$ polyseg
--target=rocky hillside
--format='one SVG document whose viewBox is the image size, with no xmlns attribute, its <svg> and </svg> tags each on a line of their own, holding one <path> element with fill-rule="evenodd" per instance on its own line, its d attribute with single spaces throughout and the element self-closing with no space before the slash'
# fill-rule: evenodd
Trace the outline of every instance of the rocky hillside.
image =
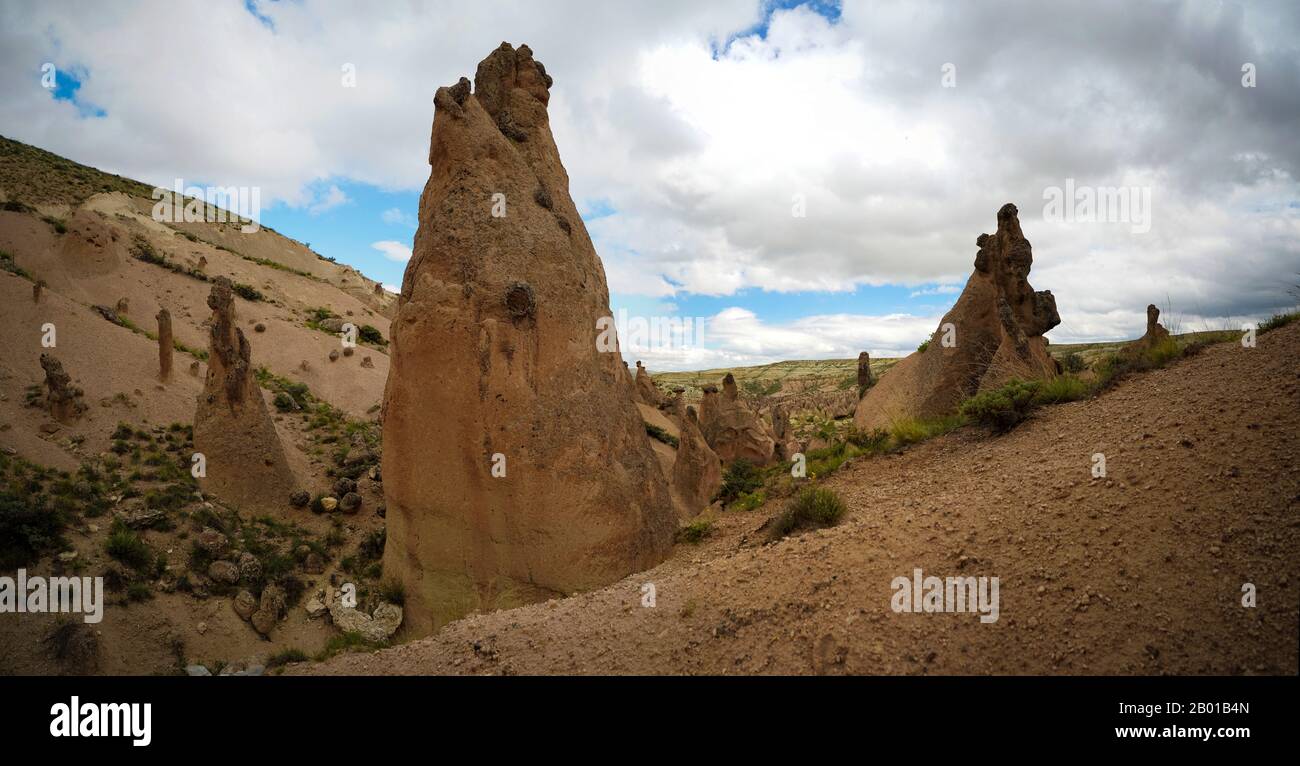
<svg viewBox="0 0 1300 766">
<path fill-rule="evenodd" d="M 162 672 L 188 661 L 236 662 L 289 645 L 315 652 L 337 632 L 307 618 L 301 606 L 337 571 L 371 569 L 360 581 L 377 587 L 377 554 L 382 551 L 382 494 L 377 475 L 378 413 L 388 369 L 389 319 L 396 299 L 375 282 L 268 228 L 245 234 L 237 222 L 164 223 L 152 218 L 151 188 L 7 139 L 0 139 L 0 310 L 9 332 L 0 337 L 0 497 L 14 520 L 35 511 L 50 527 L 29 536 L 8 528 L 2 568 L 110 576 L 112 606 L 99 629 L 98 672 Z M 251 348 L 251 370 L 294 479 L 316 511 L 352 491 L 360 504 L 323 514 L 291 504 L 290 486 L 275 491 L 276 508 L 257 515 L 199 491 L 189 473 L 196 405 L 207 373 L 213 286 L 224 278 L 231 282 L 233 320 Z M 60 672 L 68 664 L 42 642 L 54 621 L 32 617 L 0 623 L 1 672 Z M 292 610 L 275 609 L 284 622 L 270 629 L 271 645 L 231 605 L 245 593 L 254 599 L 270 585 L 285 588 Z M 50 404 L 43 354 L 66 373 L 66 406 L 58 413 Z M 173 373 L 160 381 L 159 316 L 169 314 Z M 336 331 L 346 321 L 362 328 L 359 345 L 345 350 Z M 208 551 L 197 544 L 206 529 L 228 541 Z M 255 560 L 227 583 L 221 579 L 241 560 Z M 380 535 L 377 551 L 356 553 L 374 532 Z"/>
<path fill-rule="evenodd" d="M 596 592 L 461 620 L 434 637 L 372 654 L 357 654 L 293 668 L 292 672 L 346 674 L 606 674 L 981 674 L 1296 674 L 1295 623 L 1300 595 L 1300 470 L 1300 323 L 1261 334 L 1257 349 L 1221 343 L 1158 370 L 1128 378 L 1096 398 L 1048 407 L 1003 437 L 970 426 L 905 450 L 851 461 L 825 483 L 846 501 L 848 515 L 835 527 L 770 541 L 770 505 L 755 511 L 727 511 L 692 545 L 679 546 L 666 563 Z M 974 614 L 904 614 L 891 609 L 891 581 L 916 569 L 939 576 L 999 576 L 1001 609 L 996 623 L 984 624 Z M 1106 477 L 1092 477 L 1096 453 L 1106 455 Z M 1255 607 L 1242 605 L 1246 585 L 1258 596 Z"/>
</svg>

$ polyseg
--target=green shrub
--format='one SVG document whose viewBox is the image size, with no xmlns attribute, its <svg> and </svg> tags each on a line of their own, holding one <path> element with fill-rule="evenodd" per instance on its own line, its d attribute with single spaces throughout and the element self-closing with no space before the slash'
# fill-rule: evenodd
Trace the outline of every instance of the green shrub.
<svg viewBox="0 0 1300 766">
<path fill-rule="evenodd" d="M 380 587 L 380 596 L 385 601 L 400 606 L 404 606 L 406 595 L 405 588 L 402 582 L 395 580 L 385 580 Z"/>
<path fill-rule="evenodd" d="M 110 557 L 138 571 L 144 571 L 150 568 L 155 562 L 155 557 L 151 549 L 137 533 L 129 528 L 118 519 L 113 524 L 110 534 L 106 543 L 106 551 Z"/>
<path fill-rule="evenodd" d="M 891 422 L 888 433 L 894 449 L 923 441 L 949 432 L 964 424 L 964 418 L 960 415 L 954 415 L 928 420 L 913 418 L 904 418 Z"/>
<path fill-rule="evenodd" d="M 678 528 L 677 536 L 678 540 L 693 544 L 699 543 L 711 535 L 713 526 L 713 521 L 706 519 L 698 518 Z"/>
<path fill-rule="evenodd" d="M 1078 373 L 1083 371 L 1088 366 L 1080 354 L 1076 352 L 1068 352 L 1060 361 L 1064 370 L 1069 373 Z"/>
<path fill-rule="evenodd" d="M 744 458 L 738 458 L 724 471 L 723 482 L 718 497 L 725 504 L 729 503 L 742 495 L 763 488 L 763 479 L 761 473 L 750 461 Z"/>
<path fill-rule="evenodd" d="M 847 506 L 835 492 L 827 488 L 814 486 L 806 488 L 789 501 L 781 513 L 771 522 L 770 537 L 775 540 L 786 536 L 795 531 L 827 527 L 837 524 L 847 512 Z"/>
<path fill-rule="evenodd" d="M 965 401 L 960 408 L 961 414 L 973 421 L 990 427 L 999 432 L 1006 432 L 1028 417 L 1035 405 L 1035 398 L 1041 387 L 1041 382 L 1035 381 L 1012 380 L 1000 388 L 980 394 Z"/>
<path fill-rule="evenodd" d="M 1071 374 L 1057 376 L 1041 384 L 1039 389 L 1034 399 L 1034 403 L 1038 405 L 1054 404 L 1080 400 L 1089 396 L 1091 392 L 1089 384 Z"/>
<path fill-rule="evenodd" d="M 371 343 L 377 345 L 386 345 L 387 343 L 380 330 L 368 324 L 363 324 L 358 329 L 358 337 L 361 341 Z"/>
<path fill-rule="evenodd" d="M 276 653 L 266 660 L 265 668 L 272 669 L 292 663 L 303 662 L 309 659 L 308 655 L 300 649 L 294 648 L 287 648 Z"/>
<path fill-rule="evenodd" d="M 255 288 L 249 285 L 241 283 L 234 283 L 231 290 L 247 300 L 255 302 L 264 300 L 263 294 Z"/>
<path fill-rule="evenodd" d="M 738 511 L 750 511 L 756 509 L 764 504 L 767 498 L 765 490 L 761 489 L 748 493 L 742 495 L 730 505 L 728 506 L 729 510 Z"/>
<path fill-rule="evenodd" d="M 1294 311 L 1287 313 L 1277 313 L 1259 324 L 1257 328 L 1257 334 L 1263 334 L 1272 330 L 1288 325 L 1300 318 L 1300 311 Z"/>
<path fill-rule="evenodd" d="M 0 571 L 10 571 L 36 562 L 44 553 L 63 548 L 65 544 L 62 534 L 65 523 L 64 514 L 56 509 L 43 509 L 37 497 L 22 489 L 14 493 L 0 487 Z"/>
<path fill-rule="evenodd" d="M 663 443 L 668 444 L 674 448 L 679 448 L 679 439 L 669 434 L 665 430 L 658 426 L 646 422 L 645 429 L 649 436 Z"/>
</svg>

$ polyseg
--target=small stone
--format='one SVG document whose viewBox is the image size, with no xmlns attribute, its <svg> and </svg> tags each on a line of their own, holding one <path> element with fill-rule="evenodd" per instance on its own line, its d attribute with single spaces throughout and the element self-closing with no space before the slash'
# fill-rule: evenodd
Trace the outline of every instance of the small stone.
<svg viewBox="0 0 1300 766">
<path fill-rule="evenodd" d="M 230 561 L 220 560 L 212 562 L 207 571 L 208 577 L 217 582 L 233 585 L 239 581 L 240 577 L 240 571 L 238 566 Z"/>
<path fill-rule="evenodd" d="M 291 506 L 298 508 L 306 507 L 310 502 L 310 497 L 309 493 L 303 490 L 298 490 L 290 494 L 289 502 Z"/>
<path fill-rule="evenodd" d="M 326 512 L 332 512 L 338 508 L 339 502 L 335 497 L 323 497 L 320 502 L 322 509 Z"/>
<path fill-rule="evenodd" d="M 348 492 L 341 500 L 339 504 L 339 508 L 342 512 L 350 514 L 355 513 L 359 510 L 362 504 L 362 498 L 357 492 Z"/>
<path fill-rule="evenodd" d="M 189 665 L 184 669 L 188 676 L 196 677 L 199 676 L 212 676 L 211 672 L 203 665 Z"/>
</svg>

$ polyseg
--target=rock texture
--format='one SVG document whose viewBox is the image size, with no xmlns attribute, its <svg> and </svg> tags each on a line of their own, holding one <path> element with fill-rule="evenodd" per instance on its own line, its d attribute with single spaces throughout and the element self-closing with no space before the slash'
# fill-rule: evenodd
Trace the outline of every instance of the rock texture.
<svg viewBox="0 0 1300 766">
<path fill-rule="evenodd" d="M 933 418 L 952 412 L 962 400 L 981 391 L 1000 386 L 1012 378 L 1030 379 L 1051 377 L 1060 370 L 1049 354 L 1043 334 L 1061 322 L 1051 292 L 1033 290 L 1027 279 L 1032 263 L 1032 247 L 1022 234 L 1015 205 L 1008 203 L 997 212 L 997 233 L 979 235 L 975 269 L 953 308 L 945 315 L 927 347 L 900 362 L 869 389 L 855 409 L 855 426 L 866 429 L 884 427 L 904 418 Z M 952 345 L 945 345 L 945 325 L 952 325 Z"/>
<path fill-rule="evenodd" d="M 635 381 L 639 399 L 646 404 L 657 407 L 660 403 L 660 397 L 659 392 L 646 368 L 643 366 L 641 361 L 637 361 Z"/>
<path fill-rule="evenodd" d="M 1170 338 L 1168 331 L 1159 322 L 1160 310 L 1152 303 L 1147 308 L 1147 325 L 1145 334 L 1140 338 L 1127 346 L 1126 351 L 1130 353 L 1144 352 L 1154 348 Z"/>
<path fill-rule="evenodd" d="M 235 325 L 232 286 L 228 278 L 220 277 L 214 281 L 208 303 L 213 312 L 210 321 L 209 356 L 203 392 L 199 395 L 194 428 L 194 448 L 206 457 L 206 478 L 199 480 L 204 490 L 213 492 L 226 501 L 246 509 L 266 509 L 282 507 L 282 497 L 296 487 L 250 362 L 250 346 L 241 329 Z"/>
<path fill-rule="evenodd" d="M 858 398 L 861 399 L 872 385 L 873 381 L 870 366 L 870 357 L 868 351 L 863 351 L 859 353 L 857 369 L 857 378 Z"/>
<path fill-rule="evenodd" d="M 775 439 L 775 446 L 774 457 L 779 460 L 789 460 L 797 453 L 801 452 L 801 446 L 794 433 L 790 421 L 790 415 L 784 404 L 778 403 L 772 406 L 771 414 L 773 435 Z"/>
<path fill-rule="evenodd" d="M 172 322 L 170 313 L 165 307 L 160 309 L 156 316 L 158 327 L 158 342 L 159 348 L 160 380 L 166 382 L 170 378 L 173 365 L 173 356 L 174 348 Z"/>
<path fill-rule="evenodd" d="M 633 387 L 619 354 L 598 351 L 596 321 L 610 315 L 606 276 L 568 191 L 568 179 L 552 137 L 546 108 L 551 80 L 528 48 L 503 44 L 479 64 L 472 94 L 468 79 L 437 90 L 429 156 L 431 175 L 421 198 L 420 223 L 391 328 L 391 362 L 384 401 L 383 464 L 388 540 L 384 556 L 385 576 L 405 584 L 407 630 L 418 636 L 471 611 L 505 607 L 606 584 L 662 561 L 671 545 L 677 522 L 670 491 L 633 402 Z"/>
<path fill-rule="evenodd" d="M 39 359 L 45 375 L 46 397 L 45 402 L 47 410 L 53 418 L 61 422 L 67 422 L 75 418 L 85 411 L 86 407 L 82 401 L 83 393 L 80 388 L 72 385 L 70 375 L 65 372 L 61 362 L 53 356 L 44 352 Z"/>
<path fill-rule="evenodd" d="M 706 386 L 701 404 L 700 427 L 709 445 L 724 463 L 729 463 L 739 458 L 744 458 L 756 464 L 765 464 L 774 459 L 776 439 L 770 427 L 739 398 L 734 376 L 728 372 L 723 381 L 723 389 L 721 393 L 713 386 Z"/>
<path fill-rule="evenodd" d="M 679 502 L 679 512 L 682 519 L 692 518 L 709 506 L 721 487 L 723 479 L 721 463 L 717 455 L 709 446 L 700 429 L 696 409 L 688 406 L 685 411 L 675 460 L 673 464 L 672 486 Z"/>
</svg>

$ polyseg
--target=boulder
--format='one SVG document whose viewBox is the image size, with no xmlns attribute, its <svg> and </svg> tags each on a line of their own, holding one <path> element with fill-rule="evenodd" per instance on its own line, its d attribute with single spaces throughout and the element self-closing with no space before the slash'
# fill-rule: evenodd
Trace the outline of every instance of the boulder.
<svg viewBox="0 0 1300 766">
<path fill-rule="evenodd" d="M 666 477 L 658 467 L 618 350 L 598 345 L 597 321 L 611 316 L 605 273 L 568 190 L 568 179 L 552 137 L 547 112 L 550 79 L 529 49 L 503 44 L 478 66 L 473 91 L 467 78 L 437 91 L 428 160 L 432 169 L 421 199 L 420 222 L 391 325 L 390 364 L 383 406 L 382 469 L 388 531 L 383 572 L 405 586 L 408 629 L 417 637 L 470 612 L 494 609 L 599 587 L 658 564 L 670 551 L 677 521 Z M 492 475 L 498 453 L 507 459 L 505 476 Z M 442 447 L 430 448 L 431 433 Z"/>
<path fill-rule="evenodd" d="M 46 389 L 45 408 L 54 419 L 65 423 L 77 418 L 87 409 L 82 400 L 83 394 L 82 389 L 71 384 L 71 376 L 65 372 L 62 363 L 49 353 L 41 353 L 40 363 L 44 372 Z"/>
<path fill-rule="evenodd" d="M 875 383 L 857 405 L 853 421 L 860 430 L 884 429 L 900 419 L 930 419 L 952 413 L 965 398 L 999 387 L 1011 379 L 1045 379 L 1056 375 L 1060 368 L 1048 353 L 1044 333 L 1061 322 L 1051 291 L 1034 291 L 1027 280 L 1032 263 L 1032 247 L 1021 231 L 1016 207 L 1008 203 L 997 212 L 998 229 L 994 235 L 980 234 L 973 272 L 953 308 L 945 315 L 926 346 L 898 363 Z"/>
</svg>

